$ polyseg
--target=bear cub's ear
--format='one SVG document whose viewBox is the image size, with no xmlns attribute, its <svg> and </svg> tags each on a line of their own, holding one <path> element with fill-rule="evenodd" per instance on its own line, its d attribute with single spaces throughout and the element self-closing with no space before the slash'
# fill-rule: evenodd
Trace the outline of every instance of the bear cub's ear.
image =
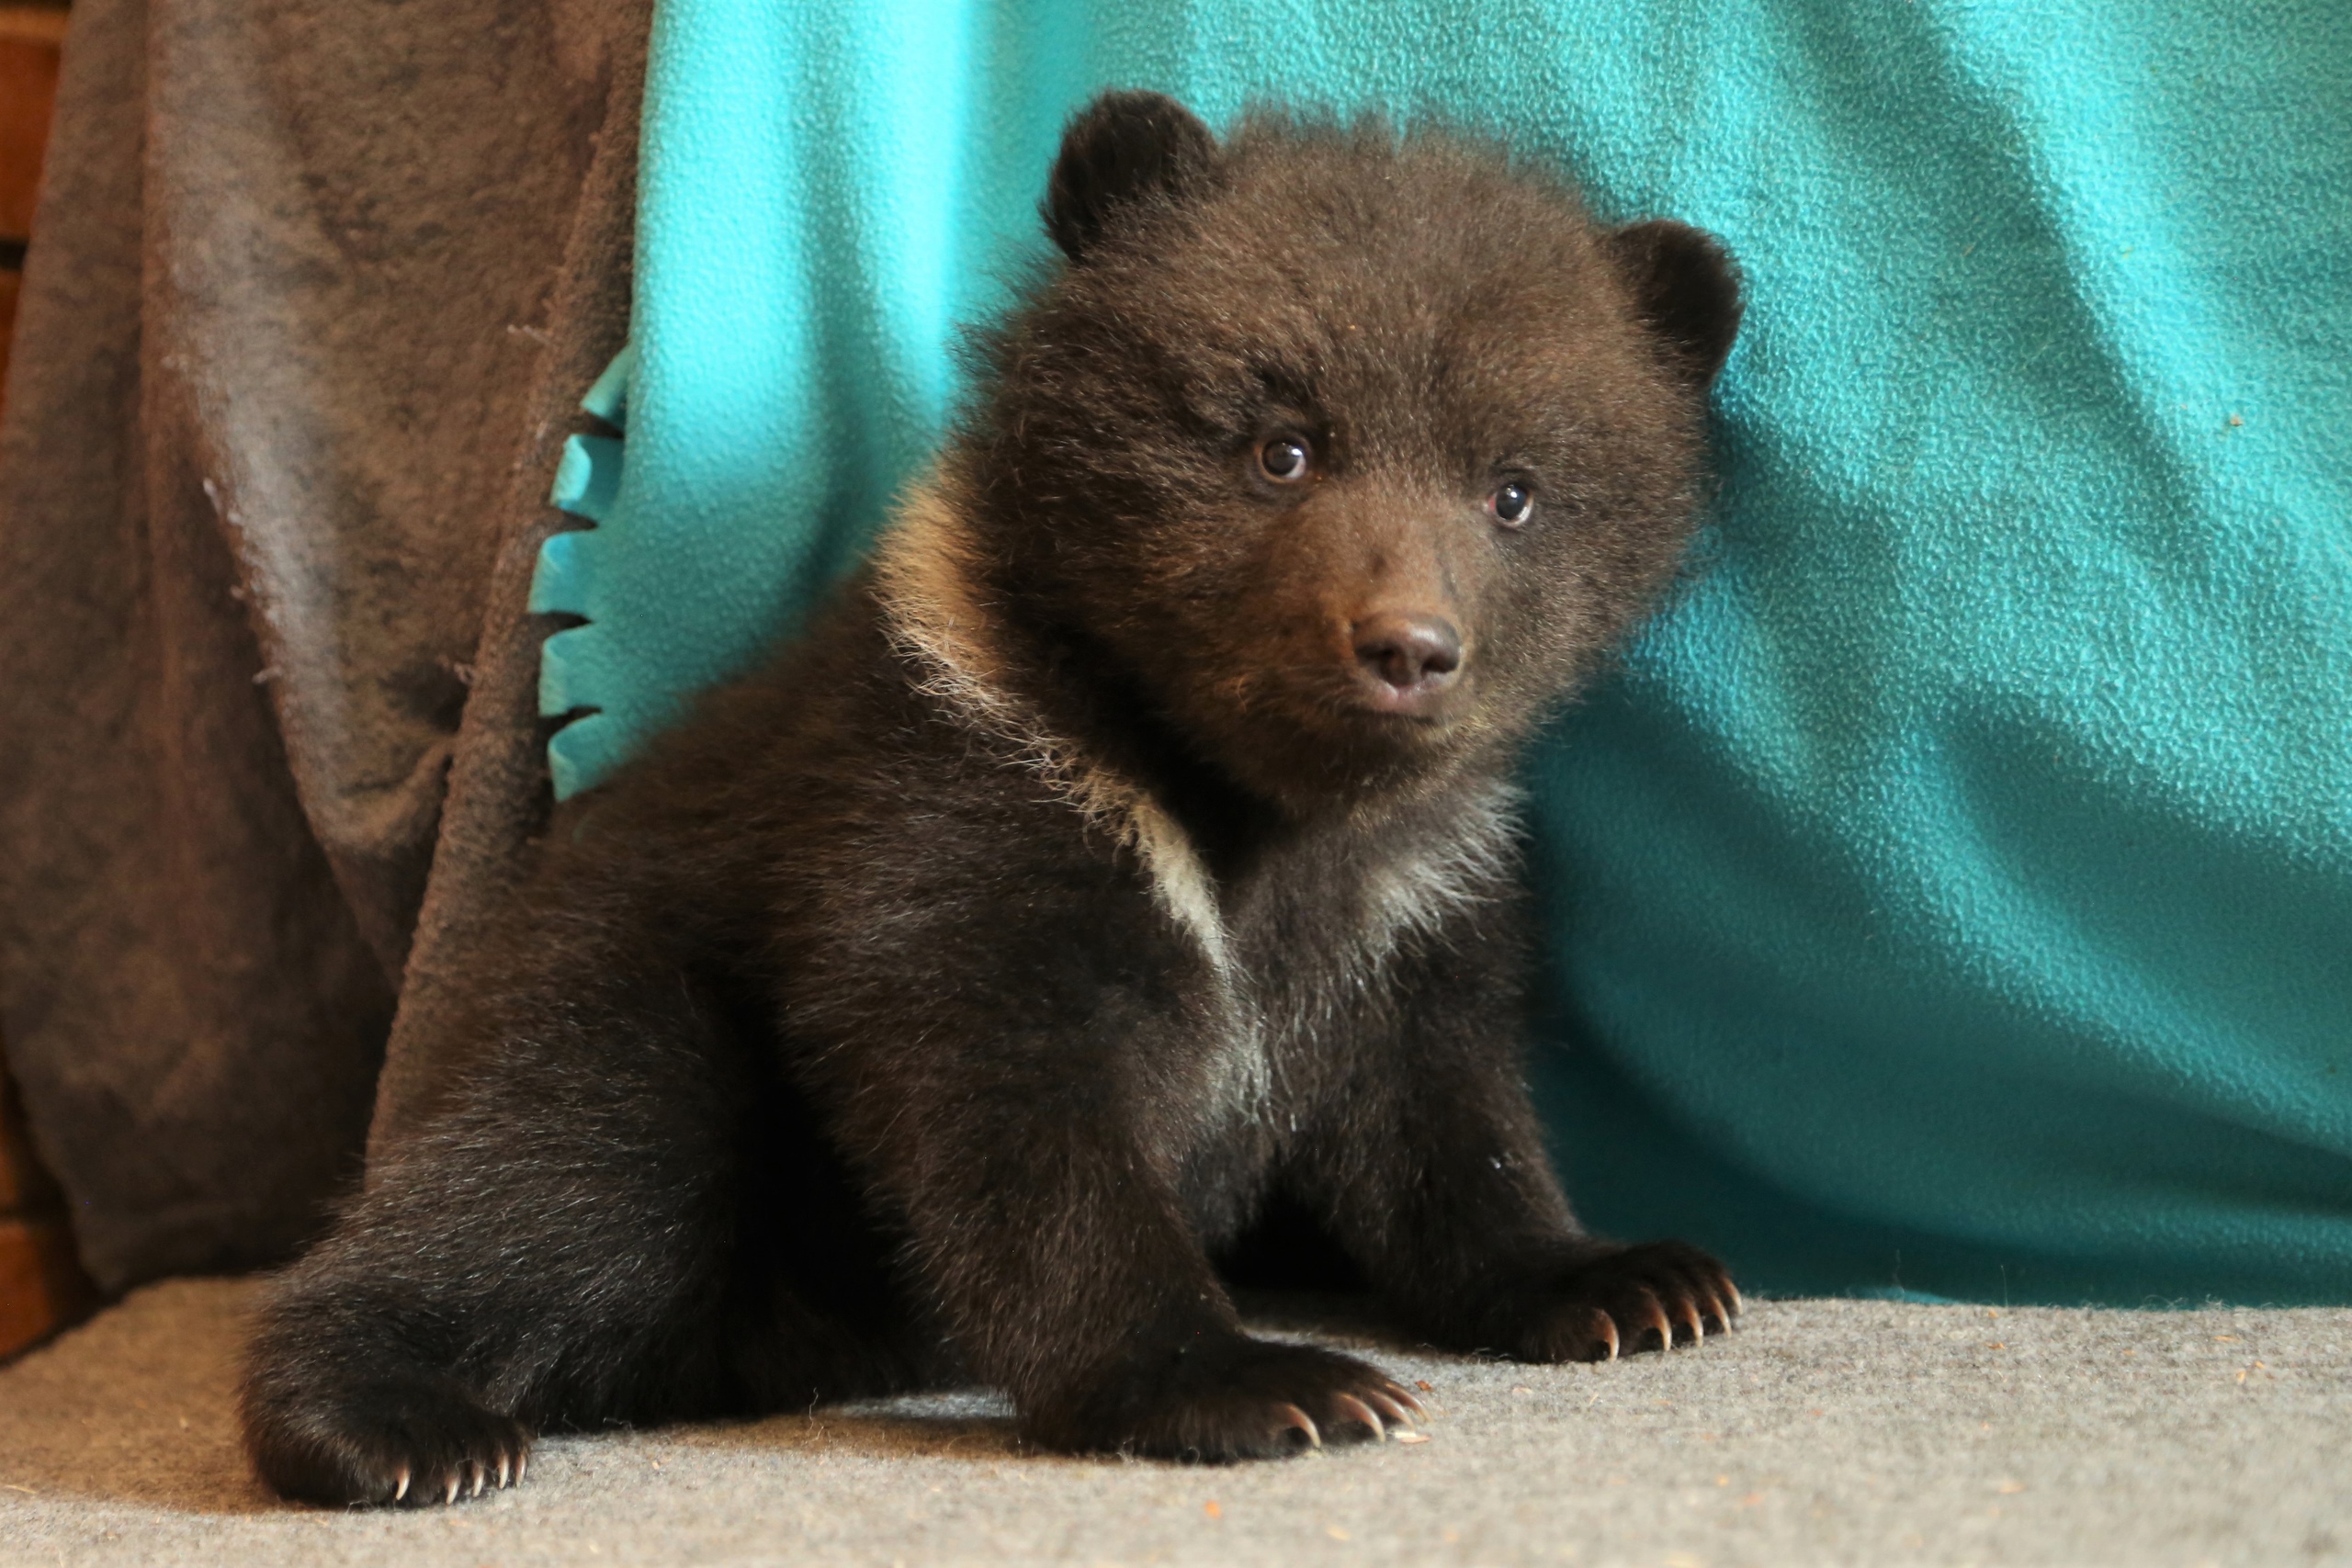
<svg viewBox="0 0 2352 1568">
<path fill-rule="evenodd" d="M 1647 324 L 1665 339 L 1675 360 L 1686 368 L 1695 386 L 1702 389 L 1711 385 L 1730 352 L 1743 312 L 1740 276 L 1736 263 L 1715 237 L 1684 223 L 1663 220 L 1634 224 L 1612 233 L 1607 242 Z"/>
<path fill-rule="evenodd" d="M 1081 261 L 1118 208 L 1150 194 L 1177 195 L 1212 165 L 1216 146 L 1206 126 L 1186 107 L 1160 94 L 1131 91 L 1104 93 L 1069 123 L 1050 179 L 1042 214 L 1051 236 L 1071 261 Z"/>
</svg>

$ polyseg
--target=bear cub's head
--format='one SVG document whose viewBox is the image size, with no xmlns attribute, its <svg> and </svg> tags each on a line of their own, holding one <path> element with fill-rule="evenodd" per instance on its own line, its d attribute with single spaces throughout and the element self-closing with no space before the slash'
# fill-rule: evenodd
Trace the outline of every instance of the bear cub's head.
<svg viewBox="0 0 2352 1568">
<path fill-rule="evenodd" d="M 1159 95 L 1121 93 L 1100 98 L 1070 124 L 1052 175 L 1044 214 L 1064 265 L 983 346 L 985 389 L 946 463 L 971 506 L 993 598 L 1063 668 L 1090 671 L 1241 787 L 1293 810 L 1314 810 L 1484 759 L 1522 736 L 1657 596 L 1682 551 L 1698 508 L 1706 391 L 1729 350 L 1742 308 L 1734 264 L 1713 238 L 1678 222 L 1599 225 L 1568 186 L 1472 140 L 1254 113 L 1221 145 L 1190 111 Z"/>
</svg>

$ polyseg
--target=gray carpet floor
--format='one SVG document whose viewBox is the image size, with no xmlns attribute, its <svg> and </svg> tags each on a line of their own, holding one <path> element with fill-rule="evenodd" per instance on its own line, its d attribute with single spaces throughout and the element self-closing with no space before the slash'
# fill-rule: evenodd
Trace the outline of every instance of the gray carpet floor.
<svg viewBox="0 0 2352 1568">
<path fill-rule="evenodd" d="M 0 1373 L 0 1562 L 8 1564 L 665 1564 L 703 1563 L 1577 1563 L 1690 1568 L 1817 1563 L 2196 1564 L 2352 1562 L 2352 1310 L 2099 1313 L 1836 1301 L 1758 1302 L 1732 1337 L 1597 1368 L 1536 1368 L 1417 1353 L 1374 1330 L 1315 1326 L 1295 1307 L 1261 1325 L 1360 1347 L 1427 1391 L 1426 1438 L 1228 1471 L 1026 1454 L 1015 1447 L 1001 1404 L 967 1393 L 722 1425 L 543 1439 L 525 1486 L 456 1507 L 413 1514 L 305 1509 L 277 1502 L 248 1473 L 235 1442 L 231 1387 L 245 1283 L 191 1280 L 154 1286 Z"/>
</svg>

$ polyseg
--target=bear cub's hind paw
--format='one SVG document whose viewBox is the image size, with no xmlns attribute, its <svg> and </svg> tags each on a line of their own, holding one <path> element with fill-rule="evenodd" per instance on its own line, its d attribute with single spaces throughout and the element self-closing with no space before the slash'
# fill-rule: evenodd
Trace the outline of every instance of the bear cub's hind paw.
<svg viewBox="0 0 2352 1568">
<path fill-rule="evenodd" d="M 1392 1428 L 1409 1429 L 1425 1412 L 1412 1394 L 1375 1368 L 1347 1356 L 1308 1346 L 1264 1342 L 1236 1334 L 1199 1335 L 1179 1346 L 1125 1359 L 1088 1393 L 1062 1409 L 1042 1411 L 1027 1423 L 1029 1437 L 1047 1447 L 1076 1451 L 1111 1451 L 1204 1463 L 1289 1457 L 1327 1445 L 1382 1440 Z"/>
<path fill-rule="evenodd" d="M 447 1380 L 412 1377 L 350 1384 L 326 1395 L 249 1399 L 248 1442 L 261 1475 L 285 1495 L 327 1504 L 425 1506 L 450 1504 L 520 1482 L 527 1468 L 532 1435 L 521 1423 L 486 1408 Z"/>
<path fill-rule="evenodd" d="M 1611 1248 L 1543 1269 L 1504 1287 L 1487 1311 L 1488 1346 L 1522 1360 L 1540 1362 L 1606 1360 L 1654 1348 L 1661 1350 L 1728 1330 L 1743 1308 L 1740 1294 L 1724 1266 L 1704 1252 L 1677 1241 Z"/>
</svg>

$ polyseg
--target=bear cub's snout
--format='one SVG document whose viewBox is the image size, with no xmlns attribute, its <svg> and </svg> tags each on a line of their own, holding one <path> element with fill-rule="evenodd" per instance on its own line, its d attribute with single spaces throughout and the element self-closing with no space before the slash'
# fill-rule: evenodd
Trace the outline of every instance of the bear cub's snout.
<svg viewBox="0 0 2352 1568">
<path fill-rule="evenodd" d="M 1454 685 L 1465 657 L 1460 633 L 1451 621 L 1433 614 L 1383 609 L 1354 624 L 1351 629 L 1354 653 L 1367 677 L 1367 699 L 1376 712 L 1434 717 L 1444 694 Z"/>
<path fill-rule="evenodd" d="M 520 1479 L 535 1431 L 783 1410 L 961 1379 L 1008 1391 L 1030 1442 L 1216 1462 L 1378 1439 L 1423 1415 L 1415 1396 L 1363 1358 L 1249 1334 L 1216 1266 L 1277 1216 L 1295 1216 L 1347 1258 L 1411 1335 L 1455 1349 L 1556 1361 L 1668 1348 L 1729 1326 L 1740 1297 L 1721 1264 L 1679 1243 L 1619 1246 L 1581 1231 L 1549 1162 L 1520 1066 L 1532 922 L 1518 872 L 1517 747 L 1659 595 L 1692 528 L 1702 486 L 1705 397 L 1738 327 L 1738 276 L 1715 241 L 1678 222 L 1599 223 L 1557 174 L 1448 132 L 1259 112 L 1222 139 L 1170 98 L 1114 92 L 1072 119 L 1048 179 L 1042 217 L 1060 254 L 1011 312 L 976 338 L 969 406 L 861 570 L 796 644 L 717 692 L 607 784 L 568 805 L 474 952 L 447 1036 L 422 1043 L 442 1098 L 386 1143 L 333 1232 L 272 1287 L 248 1356 L 242 1410 L 254 1462 L 281 1492 L 336 1503 L 442 1503 Z"/>
</svg>

